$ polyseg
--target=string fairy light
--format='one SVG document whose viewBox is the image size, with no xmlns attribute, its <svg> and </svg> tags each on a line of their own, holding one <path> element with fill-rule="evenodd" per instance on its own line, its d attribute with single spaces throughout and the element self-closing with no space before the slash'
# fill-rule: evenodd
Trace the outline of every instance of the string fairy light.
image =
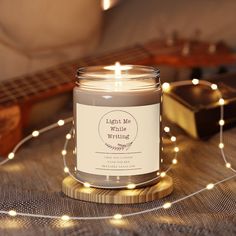
<svg viewBox="0 0 236 236">
<path fill-rule="evenodd" d="M 224 105 L 225 102 L 223 98 L 220 98 L 219 100 L 219 104 L 222 105 Z"/>
<path fill-rule="evenodd" d="M 173 159 L 172 162 L 173 164 L 177 164 L 178 160 L 177 162 L 177 159 Z"/>
<path fill-rule="evenodd" d="M 39 131 L 36 130 L 32 132 L 32 136 L 35 137 L 39 136 Z"/>
<path fill-rule="evenodd" d="M 87 182 L 86 182 L 82 184 L 85 186 L 83 187 L 89 188 L 92 186 Z"/>
<path fill-rule="evenodd" d="M 69 140 L 70 140 L 72 136 L 71 135 L 69 132 L 66 136 L 66 139 Z"/>
<path fill-rule="evenodd" d="M 170 91 L 170 84 L 166 82 L 165 81 L 162 85 L 162 88 L 164 92 L 166 92 Z"/>
<path fill-rule="evenodd" d="M 122 215 L 120 214 L 116 214 L 112 217 L 116 220 L 120 220 L 122 217 Z"/>
<path fill-rule="evenodd" d="M 206 189 L 210 190 L 214 188 L 214 184 L 213 183 L 209 183 L 206 187 Z"/>
<path fill-rule="evenodd" d="M 222 126 L 225 124 L 225 121 L 221 119 L 220 121 L 219 119 L 219 125 Z"/>
<path fill-rule="evenodd" d="M 193 79 L 192 81 L 193 85 L 198 85 L 199 84 L 199 80 L 197 79 Z"/>
<path fill-rule="evenodd" d="M 131 183 L 127 185 L 127 188 L 129 189 L 133 189 L 137 186 L 135 184 Z"/>
<path fill-rule="evenodd" d="M 64 120 L 60 120 L 57 122 L 59 126 L 63 126 L 65 123 L 65 121 Z"/>
<path fill-rule="evenodd" d="M 163 204 L 163 208 L 166 209 L 170 208 L 172 204 L 171 202 L 167 202 Z"/>
<path fill-rule="evenodd" d="M 226 156 L 224 152 L 223 133 L 223 125 L 225 124 L 224 117 L 224 111 L 223 107 L 225 102 L 216 84 L 213 84 L 207 81 L 195 79 L 191 81 L 182 81 L 174 82 L 170 85 L 169 83 L 163 83 L 163 91 L 168 92 L 171 88 L 171 86 L 189 85 L 191 84 L 196 85 L 201 84 L 209 86 L 212 90 L 216 90 L 219 94 L 220 116 L 219 124 L 220 128 L 220 141 L 219 146 L 222 157 L 225 163 L 225 167 L 230 169 L 234 174 L 221 180 L 214 183 L 208 183 L 205 187 L 190 194 L 175 200 L 171 202 L 167 202 L 162 205 L 144 210 L 123 214 L 117 213 L 113 215 L 101 216 L 74 216 L 64 215 L 60 216 L 56 215 L 48 215 L 27 213 L 21 212 L 17 212 L 14 210 L 7 211 L 5 210 L 0 210 L 0 214 L 4 214 L 12 217 L 21 216 L 33 217 L 37 218 L 56 219 L 65 221 L 72 220 L 99 220 L 112 219 L 119 220 L 125 217 L 129 217 L 141 214 L 147 213 L 161 209 L 167 209 L 171 207 L 175 204 L 185 200 L 207 190 L 211 190 L 216 186 L 220 184 L 230 180 L 236 177 L 236 171 L 227 160 Z M 64 120 L 60 120 L 56 123 L 54 123 L 39 130 L 34 131 L 19 142 L 8 155 L 6 159 L 0 162 L 0 166 L 6 163 L 14 158 L 17 151 L 24 143 L 33 138 L 37 137 L 41 134 L 48 131 L 53 129 L 64 125 L 73 121 L 72 116 Z M 66 135 L 66 139 L 63 150 L 61 152 L 63 159 L 64 168 L 64 172 L 68 174 L 78 181 L 74 175 L 70 171 L 66 163 L 67 147 L 68 142 L 72 137 L 74 131 L 72 128 L 71 131 Z M 178 163 L 176 158 L 179 151 L 179 146 L 174 146 L 174 157 L 172 160 L 172 164 L 175 165 Z M 170 135 L 170 140 L 176 145 L 176 137 L 170 134 L 170 128 L 166 126 L 164 129 L 165 132 Z M 167 172 L 171 169 L 171 165 L 165 171 L 161 172 L 157 172 L 157 178 L 161 177 L 165 177 Z M 127 186 L 123 186 L 129 189 L 134 189 L 138 184 L 129 183 Z M 84 182 L 84 187 L 88 188 L 92 187 L 91 183 Z M 74 149 L 72 153 L 75 153 Z M 144 184 L 145 182 L 141 183 Z"/>
<path fill-rule="evenodd" d="M 226 165 L 227 168 L 231 168 L 231 164 L 227 162 Z"/>
<path fill-rule="evenodd" d="M 64 168 L 64 172 L 67 173 L 69 172 L 69 169 L 66 165 Z"/>
<path fill-rule="evenodd" d="M 8 159 L 10 159 L 10 160 L 14 158 L 15 154 L 12 152 L 8 154 Z"/>
<path fill-rule="evenodd" d="M 61 152 L 61 153 L 64 157 L 67 153 L 67 152 L 64 148 Z"/>
<path fill-rule="evenodd" d="M 67 221 L 71 218 L 67 215 L 64 215 L 60 218 L 64 221 Z"/>
<path fill-rule="evenodd" d="M 219 145 L 218 145 L 220 149 L 223 149 L 224 148 L 224 144 L 223 143 L 219 143 Z"/>
<path fill-rule="evenodd" d="M 7 213 L 11 216 L 16 216 L 17 215 L 16 211 L 12 210 L 11 210 Z"/>
<path fill-rule="evenodd" d="M 174 150 L 175 152 L 179 152 L 179 147 L 175 147 Z"/>
<path fill-rule="evenodd" d="M 217 90 L 218 88 L 219 87 L 215 84 L 211 84 L 212 91 L 213 90 Z"/>
<path fill-rule="evenodd" d="M 162 178 L 166 176 L 166 172 L 161 172 L 160 177 L 162 177 Z"/>
<path fill-rule="evenodd" d="M 166 126 L 165 128 L 164 126 L 164 130 L 166 133 L 170 132 L 170 128 Z"/>
</svg>

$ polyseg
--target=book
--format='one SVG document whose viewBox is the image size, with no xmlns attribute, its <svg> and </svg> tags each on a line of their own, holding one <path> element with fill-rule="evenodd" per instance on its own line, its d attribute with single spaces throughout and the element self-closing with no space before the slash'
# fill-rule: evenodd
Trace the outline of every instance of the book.
<svg viewBox="0 0 236 236">
<path fill-rule="evenodd" d="M 193 85 L 171 86 L 171 90 L 164 94 L 163 105 L 163 109 L 164 113 L 169 120 L 182 128 L 188 134 L 195 138 L 206 138 L 218 132 L 219 132 L 220 109 L 219 100 L 219 94 L 217 90 L 213 90 L 207 85 L 198 84 L 197 86 Z M 208 81 L 217 85 L 220 90 L 225 101 L 224 110 L 224 117 L 225 123 L 224 128 L 230 128 L 236 124 L 236 73 L 230 73 L 216 76 L 211 78 L 204 78 Z"/>
</svg>

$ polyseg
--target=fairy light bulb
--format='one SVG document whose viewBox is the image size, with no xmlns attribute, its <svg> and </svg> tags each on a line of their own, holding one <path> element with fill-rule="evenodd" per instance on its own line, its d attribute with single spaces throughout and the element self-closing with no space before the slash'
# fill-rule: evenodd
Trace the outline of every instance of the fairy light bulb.
<svg viewBox="0 0 236 236">
<path fill-rule="evenodd" d="M 217 90 L 218 88 L 219 87 L 215 84 L 212 84 L 211 87 L 212 90 Z"/>
<path fill-rule="evenodd" d="M 56 123 L 60 126 L 63 126 L 65 124 L 64 120 L 60 120 Z"/>
<path fill-rule="evenodd" d="M 228 162 L 227 161 L 226 166 L 227 168 L 231 168 L 231 164 Z"/>
<path fill-rule="evenodd" d="M 224 144 L 223 143 L 219 143 L 219 145 L 218 145 L 220 149 L 223 149 L 224 148 Z"/>
<path fill-rule="evenodd" d="M 17 214 L 17 212 L 13 210 L 11 210 L 7 213 L 11 216 L 16 216 Z"/>
<path fill-rule="evenodd" d="M 160 176 L 163 177 L 167 176 L 166 175 L 166 173 L 165 172 L 161 172 Z"/>
<path fill-rule="evenodd" d="M 70 220 L 70 217 L 68 215 L 64 215 L 60 218 L 64 221 L 66 221 Z"/>
<path fill-rule="evenodd" d="M 166 92 L 170 91 L 170 84 L 166 82 L 162 84 L 162 88 L 164 92 Z"/>
<path fill-rule="evenodd" d="M 39 131 L 36 130 L 32 132 L 32 136 L 35 137 L 39 136 Z"/>
<path fill-rule="evenodd" d="M 165 128 L 164 126 L 164 130 L 166 133 L 170 132 L 170 128 L 166 126 Z"/>
<path fill-rule="evenodd" d="M 112 217 L 116 220 L 118 220 L 122 219 L 122 215 L 120 214 L 116 214 Z"/>
<path fill-rule="evenodd" d="M 206 189 L 210 190 L 214 188 L 214 184 L 213 183 L 209 183 L 206 187 Z"/>
<path fill-rule="evenodd" d="M 69 173 L 69 168 L 68 167 L 64 167 L 64 171 L 65 173 Z"/>
<path fill-rule="evenodd" d="M 222 118 L 220 121 L 219 119 L 219 125 L 222 126 L 226 123 L 225 122 Z"/>
<path fill-rule="evenodd" d="M 179 147 L 175 147 L 174 150 L 176 153 L 179 152 Z"/>
<path fill-rule="evenodd" d="M 8 159 L 13 159 L 15 155 L 13 152 L 12 152 L 8 154 Z"/>
<path fill-rule="evenodd" d="M 69 132 L 66 136 L 66 139 L 69 140 L 70 140 L 72 136 L 71 135 Z"/>
<path fill-rule="evenodd" d="M 197 79 L 193 79 L 192 82 L 193 85 L 195 85 L 199 84 L 199 80 Z"/>
<path fill-rule="evenodd" d="M 218 102 L 219 102 L 220 105 L 224 105 L 225 103 L 224 99 L 222 98 L 220 98 Z"/>
<path fill-rule="evenodd" d="M 61 152 L 61 153 L 64 157 L 67 153 L 67 152 L 64 148 Z"/>
<path fill-rule="evenodd" d="M 102 0 L 102 8 L 104 11 L 108 10 L 111 6 L 111 0 Z"/>
<path fill-rule="evenodd" d="M 176 141 L 176 137 L 175 136 L 171 136 L 171 141 L 174 142 Z"/>
<path fill-rule="evenodd" d="M 87 182 L 86 181 L 83 185 L 85 186 L 83 187 L 89 188 L 91 185 Z"/>
<path fill-rule="evenodd" d="M 178 160 L 177 162 L 177 159 L 173 159 L 172 162 L 173 164 L 177 164 Z"/>
<path fill-rule="evenodd" d="M 165 202 L 167 203 L 163 204 L 163 208 L 166 209 L 170 208 L 172 204 L 169 202 Z"/>
<path fill-rule="evenodd" d="M 137 186 L 135 184 L 131 183 L 127 185 L 127 188 L 129 189 L 133 189 Z"/>
</svg>

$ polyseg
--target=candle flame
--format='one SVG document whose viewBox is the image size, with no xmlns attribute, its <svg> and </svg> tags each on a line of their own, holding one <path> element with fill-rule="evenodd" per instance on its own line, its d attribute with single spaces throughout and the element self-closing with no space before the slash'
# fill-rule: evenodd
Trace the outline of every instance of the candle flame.
<svg viewBox="0 0 236 236">
<path fill-rule="evenodd" d="M 115 78 L 116 80 L 115 84 L 116 88 L 121 86 L 122 84 L 120 80 L 121 78 L 121 64 L 118 62 L 116 62 L 115 65 L 115 72 L 114 70 L 115 74 Z"/>
<path fill-rule="evenodd" d="M 103 0 L 102 2 L 102 6 L 103 10 L 107 10 L 111 7 L 111 3 L 110 0 Z"/>
<path fill-rule="evenodd" d="M 115 78 L 117 79 L 121 78 L 121 66 L 119 62 L 116 62 L 115 65 Z"/>
<path fill-rule="evenodd" d="M 115 82 L 115 87 L 117 88 L 121 86 L 122 84 L 122 80 L 121 82 L 122 76 L 122 71 L 126 71 L 132 69 L 132 66 L 128 65 L 122 65 L 118 62 L 116 62 L 115 65 L 105 66 L 104 69 L 106 70 L 110 70 L 114 72 Z"/>
<path fill-rule="evenodd" d="M 110 9 L 116 5 L 117 5 L 120 0 L 100 0 L 101 2 L 102 11 L 103 9 L 105 11 Z"/>
<path fill-rule="evenodd" d="M 116 62 L 115 65 L 105 66 L 104 69 L 109 70 L 115 71 L 115 74 L 119 74 L 120 73 L 121 75 L 121 71 L 128 70 L 132 69 L 132 66 L 130 65 L 121 65 L 120 62 Z"/>
</svg>

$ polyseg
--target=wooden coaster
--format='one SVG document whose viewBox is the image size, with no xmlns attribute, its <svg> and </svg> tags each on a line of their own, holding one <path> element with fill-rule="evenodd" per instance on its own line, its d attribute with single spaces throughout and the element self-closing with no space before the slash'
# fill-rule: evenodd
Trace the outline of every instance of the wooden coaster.
<svg viewBox="0 0 236 236">
<path fill-rule="evenodd" d="M 62 189 L 63 193 L 69 197 L 80 200 L 99 203 L 118 204 L 127 204 L 142 203 L 151 201 L 159 199 L 164 197 L 170 194 L 173 190 L 173 182 L 171 176 L 166 176 L 160 179 L 160 182 L 154 185 L 148 187 L 133 189 L 134 190 L 122 189 L 115 190 L 105 189 L 101 189 L 89 187 L 89 188 L 84 187 L 83 185 L 72 178 L 72 177 L 68 176 L 63 180 L 62 185 Z"/>
</svg>

